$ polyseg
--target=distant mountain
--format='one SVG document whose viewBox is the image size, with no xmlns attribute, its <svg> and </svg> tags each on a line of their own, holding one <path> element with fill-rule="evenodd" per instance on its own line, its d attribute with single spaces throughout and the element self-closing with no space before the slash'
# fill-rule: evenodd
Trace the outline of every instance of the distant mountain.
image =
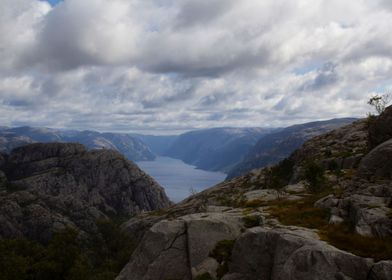
<svg viewBox="0 0 392 280">
<path fill-rule="evenodd" d="M 355 118 L 344 118 L 340 119 L 335 119 L 324 121 L 320 121 L 291 126 L 274 133 L 263 136 L 249 152 L 242 162 L 232 168 L 229 173 L 227 179 L 229 179 L 243 175 L 254 169 L 263 167 L 273 165 L 286 158 L 295 150 L 301 146 L 306 141 L 314 137 L 346 125 L 350 124 L 356 120 Z"/>
<path fill-rule="evenodd" d="M 159 155 L 164 155 L 178 137 L 178 135 L 173 135 L 165 136 L 167 135 L 159 136 L 151 135 L 131 134 L 133 137 L 137 138 L 146 144 L 154 154 Z"/>
<path fill-rule="evenodd" d="M 134 161 L 147 160 L 153 160 L 155 156 L 147 145 L 146 145 L 139 139 L 127 134 L 105 133 L 101 133 L 94 131 L 59 130 L 55 129 L 30 127 L 24 126 L 26 127 L 8 128 L 0 129 L 0 151 L 8 152 L 17 147 L 32 143 L 39 142 L 47 143 L 52 142 L 75 142 L 80 143 L 91 149 L 108 149 L 117 150 L 129 159 Z"/>
<path fill-rule="evenodd" d="M 180 135 L 174 142 L 164 155 L 182 160 L 186 163 L 193 165 L 201 169 L 215 171 L 221 171 L 225 172 L 231 169 L 234 165 L 238 164 L 263 135 L 270 133 L 272 129 L 258 128 L 215 128 L 209 129 L 193 131 Z"/>
</svg>

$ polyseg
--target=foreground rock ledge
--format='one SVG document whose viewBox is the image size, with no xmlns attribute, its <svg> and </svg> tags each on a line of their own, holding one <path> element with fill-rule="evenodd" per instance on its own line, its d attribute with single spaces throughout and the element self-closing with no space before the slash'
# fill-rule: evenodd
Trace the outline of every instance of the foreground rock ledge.
<svg viewBox="0 0 392 280">
<path fill-rule="evenodd" d="M 215 245 L 219 240 L 236 239 L 228 271 L 222 279 L 227 280 L 256 280 L 260 279 L 285 280 L 289 279 L 308 280 L 321 279 L 325 280 L 334 279 L 383 280 L 392 279 L 392 261 L 384 261 L 375 264 L 372 259 L 362 258 L 336 248 L 319 239 L 315 232 L 304 228 L 279 226 L 272 228 L 267 226 L 248 229 L 244 232 L 243 221 L 238 210 L 233 209 L 233 212 L 217 213 L 201 213 L 188 215 L 172 220 L 164 220 L 157 223 L 146 233 L 139 246 L 133 254 L 130 261 L 115 280 L 155 280 L 178 279 L 184 280 L 193 279 L 205 273 L 216 279 L 217 261 L 209 256 Z"/>
</svg>

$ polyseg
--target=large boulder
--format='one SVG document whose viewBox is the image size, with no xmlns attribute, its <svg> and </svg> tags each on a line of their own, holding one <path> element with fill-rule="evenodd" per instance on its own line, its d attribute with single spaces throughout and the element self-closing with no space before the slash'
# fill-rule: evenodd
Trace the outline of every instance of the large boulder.
<svg viewBox="0 0 392 280">
<path fill-rule="evenodd" d="M 391 139 L 381 144 L 375 148 L 370 152 L 361 160 L 358 172 L 359 176 L 366 178 L 373 178 L 371 177 L 382 179 L 392 179 L 392 139 Z M 390 124 L 392 127 L 392 120 Z"/>
<path fill-rule="evenodd" d="M 372 268 L 369 276 L 369 280 L 388 280 L 392 279 L 392 261 L 382 261 L 380 262 L 375 264 Z"/>
<path fill-rule="evenodd" d="M 368 130 L 369 130 L 369 145 L 372 149 L 373 148 L 386 141 L 392 138 L 392 106 L 388 106 L 382 114 L 370 122 Z"/>
<path fill-rule="evenodd" d="M 141 280 L 192 279 L 197 276 L 206 273 L 215 276 L 218 265 L 215 259 L 211 258 L 209 254 L 214 248 L 217 243 L 222 240 L 232 240 L 240 235 L 242 227 L 242 215 L 226 213 L 198 213 L 184 216 L 174 220 L 164 220 L 157 223 L 148 230 L 140 243 L 139 247 L 134 252 L 130 261 L 115 280 Z"/>
<path fill-rule="evenodd" d="M 286 280 L 294 279 L 309 280 L 321 279 L 325 280 L 348 279 L 366 280 L 369 272 L 372 266 L 372 261 L 351 254 L 337 249 L 318 239 L 316 234 L 310 231 L 304 230 L 270 229 L 257 227 L 249 230 L 238 239 L 234 246 L 232 254 L 232 262 L 229 268 L 229 273 L 222 279 L 227 280 L 255 280 L 259 279 Z"/>
</svg>

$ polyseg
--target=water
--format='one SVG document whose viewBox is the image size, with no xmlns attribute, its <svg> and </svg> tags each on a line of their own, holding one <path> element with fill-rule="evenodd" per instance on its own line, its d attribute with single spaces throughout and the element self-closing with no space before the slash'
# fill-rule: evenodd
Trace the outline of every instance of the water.
<svg viewBox="0 0 392 280">
<path fill-rule="evenodd" d="M 191 195 L 191 189 L 198 191 L 198 192 L 221 182 L 225 179 L 226 174 L 219 172 L 213 172 L 200 170 L 179 160 L 167 157 L 157 157 L 155 161 L 145 161 L 137 162 L 138 166 L 144 171 L 155 179 L 161 186 L 165 188 L 166 193 L 173 202 L 178 202 Z"/>
</svg>

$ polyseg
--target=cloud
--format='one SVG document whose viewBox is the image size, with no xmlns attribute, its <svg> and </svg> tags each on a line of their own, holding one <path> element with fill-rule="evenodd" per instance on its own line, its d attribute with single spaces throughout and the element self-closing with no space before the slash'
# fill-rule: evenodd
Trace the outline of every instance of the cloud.
<svg viewBox="0 0 392 280">
<path fill-rule="evenodd" d="M 389 35 L 392 22 L 390 1 L 332 1 L 246 0 L 241 1 L 227 0 L 198 1 L 194 0 L 66 0 L 51 7 L 47 2 L 35 0 L 2 0 L 0 7 L 0 123 L 8 125 L 20 124 L 115 131 L 180 131 L 195 128 L 219 126 L 282 126 L 311 120 L 350 116 L 364 116 L 367 111 L 366 98 L 375 92 L 392 86 L 392 39 Z"/>
</svg>

